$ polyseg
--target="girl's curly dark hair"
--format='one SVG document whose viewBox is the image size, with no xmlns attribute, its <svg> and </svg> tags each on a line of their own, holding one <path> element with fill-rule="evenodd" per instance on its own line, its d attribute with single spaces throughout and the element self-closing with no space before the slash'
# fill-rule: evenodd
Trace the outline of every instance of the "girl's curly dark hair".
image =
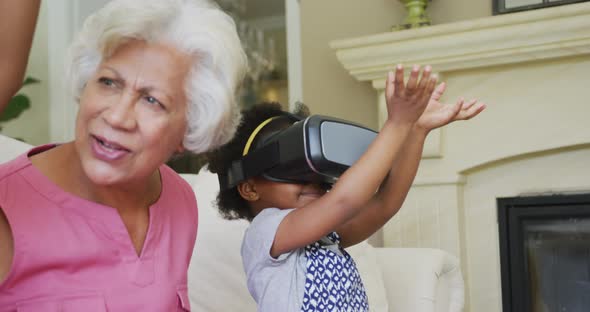
<svg viewBox="0 0 590 312">
<path fill-rule="evenodd" d="M 263 103 L 255 105 L 248 109 L 242 111 L 242 119 L 237 129 L 234 137 L 226 144 L 206 155 L 208 162 L 208 169 L 212 172 L 218 174 L 222 174 L 226 172 L 233 161 L 242 157 L 243 150 L 250 135 L 262 122 L 272 117 L 285 115 L 285 112 L 279 103 L 272 102 L 270 103 Z M 237 187 L 220 191 L 216 199 L 216 203 L 221 214 L 226 219 L 246 219 L 250 221 L 254 218 L 247 201 L 238 193 Z M 286 128 L 293 122 L 285 118 L 271 122 L 261 130 L 252 143 L 252 146 L 256 146 L 258 139 L 271 132 Z M 294 114 L 300 117 L 306 117 L 310 114 L 308 109 L 303 103 L 298 103 Z"/>
</svg>

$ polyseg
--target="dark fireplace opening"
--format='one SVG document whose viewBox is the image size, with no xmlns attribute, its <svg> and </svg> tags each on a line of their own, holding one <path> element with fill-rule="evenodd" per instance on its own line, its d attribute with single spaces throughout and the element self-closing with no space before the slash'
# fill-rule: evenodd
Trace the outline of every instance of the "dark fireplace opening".
<svg viewBox="0 0 590 312">
<path fill-rule="evenodd" d="M 497 199 L 501 267 L 503 312 L 575 312 L 590 311 L 590 194 L 576 194 L 574 195 L 559 195 L 501 198 Z"/>
</svg>

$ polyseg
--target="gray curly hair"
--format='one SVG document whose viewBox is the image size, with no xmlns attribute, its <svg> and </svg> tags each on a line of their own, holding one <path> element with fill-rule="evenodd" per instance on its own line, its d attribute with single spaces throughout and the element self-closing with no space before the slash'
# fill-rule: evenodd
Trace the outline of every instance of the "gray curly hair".
<svg viewBox="0 0 590 312">
<path fill-rule="evenodd" d="M 74 98 L 78 101 L 87 82 L 95 72 L 102 60 L 109 57 L 121 44 L 133 40 L 171 44 L 180 51 L 192 56 L 194 60 L 185 87 L 188 102 L 187 117 L 187 131 L 182 143 L 186 149 L 195 153 L 208 151 L 226 143 L 232 138 L 240 121 L 239 108 L 236 101 L 237 90 L 247 70 L 247 59 L 237 34 L 234 21 L 215 4 L 206 0 L 114 0 L 87 18 L 82 28 L 70 47 L 69 53 L 68 76 Z"/>
</svg>

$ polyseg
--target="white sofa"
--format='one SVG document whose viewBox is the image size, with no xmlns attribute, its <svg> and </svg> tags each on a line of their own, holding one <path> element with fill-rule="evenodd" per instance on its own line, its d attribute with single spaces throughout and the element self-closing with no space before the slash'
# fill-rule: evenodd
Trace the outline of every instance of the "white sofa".
<svg viewBox="0 0 590 312">
<path fill-rule="evenodd" d="M 433 312 L 462 311 L 464 300 L 464 286 L 457 258 L 442 250 L 422 248 L 375 248 L 365 242 L 348 249 L 355 260 L 363 279 L 369 298 L 372 311 Z M 256 307 L 247 290 L 239 252 L 242 235 L 247 225 L 247 221 L 227 221 L 220 218 L 213 204 L 217 191 L 217 179 L 215 175 L 203 169 L 199 174 L 182 174 L 183 178 L 192 185 L 197 197 L 199 208 L 199 227 L 197 239 L 189 272 L 189 294 L 193 311 L 221 312 L 228 311 L 256 311 Z M 7 161 L 26 151 L 31 146 L 0 135 L 0 163 Z"/>
</svg>

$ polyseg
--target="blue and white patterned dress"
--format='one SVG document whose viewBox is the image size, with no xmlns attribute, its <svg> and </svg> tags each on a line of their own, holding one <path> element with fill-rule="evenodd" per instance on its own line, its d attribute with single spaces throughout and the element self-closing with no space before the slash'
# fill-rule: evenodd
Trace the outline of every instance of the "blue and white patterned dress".
<svg viewBox="0 0 590 312">
<path fill-rule="evenodd" d="M 241 250 L 243 264 L 247 279 L 248 290 L 257 304 L 259 312 L 368 312 L 368 301 L 361 278 L 354 262 L 350 255 L 339 246 L 340 238 L 337 233 L 331 233 L 319 241 L 304 247 L 287 252 L 275 258 L 270 255 L 271 250 L 278 227 L 287 214 L 295 209 L 288 209 L 266 208 L 254 218 L 244 235 Z"/>
<path fill-rule="evenodd" d="M 367 296 L 360 275 L 352 258 L 343 248 L 339 247 L 340 239 L 339 235 L 335 231 L 323 239 L 305 247 L 305 255 L 307 259 L 305 288 L 303 296 L 303 301 L 301 311 L 306 312 L 332 311 L 337 312 L 358 312 L 368 311 L 369 308 Z"/>
</svg>

